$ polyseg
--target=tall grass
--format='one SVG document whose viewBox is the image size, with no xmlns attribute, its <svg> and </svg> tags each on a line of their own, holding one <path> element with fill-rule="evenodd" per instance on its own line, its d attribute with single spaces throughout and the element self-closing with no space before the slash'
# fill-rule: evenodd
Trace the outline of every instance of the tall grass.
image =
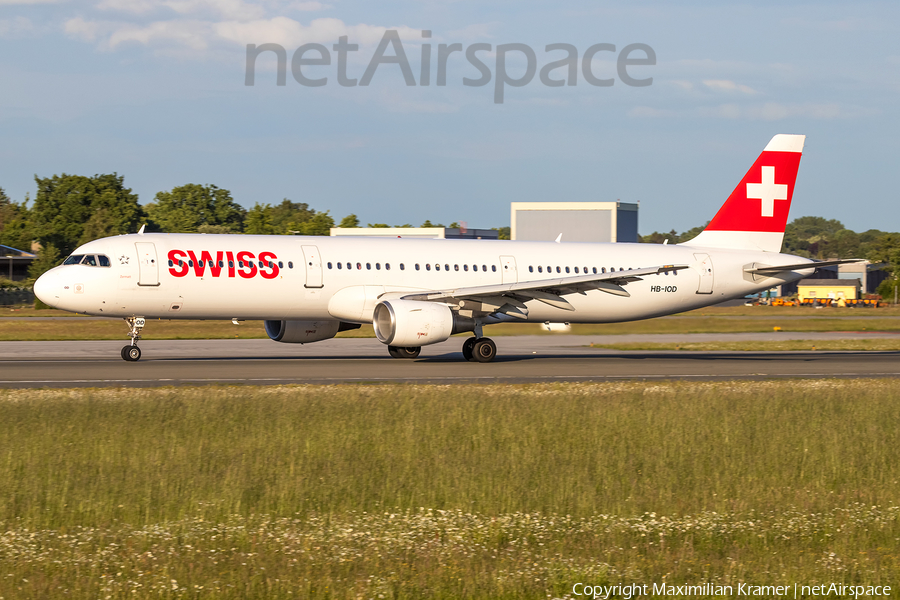
<svg viewBox="0 0 900 600">
<path fill-rule="evenodd" d="M 542 597 L 565 594 L 574 582 L 737 581 L 772 583 L 826 577 L 843 581 L 898 582 L 900 535 L 900 388 L 891 380 L 777 382 L 562 384 L 507 386 L 326 386 L 0 392 L 0 532 L 0 595 L 4 597 L 45 597 L 65 588 L 67 597 L 204 596 L 453 597 Z"/>
</svg>

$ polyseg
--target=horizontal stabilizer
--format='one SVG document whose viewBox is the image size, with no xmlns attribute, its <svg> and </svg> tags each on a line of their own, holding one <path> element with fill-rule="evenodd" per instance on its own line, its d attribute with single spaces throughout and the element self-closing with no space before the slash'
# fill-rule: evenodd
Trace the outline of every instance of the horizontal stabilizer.
<svg viewBox="0 0 900 600">
<path fill-rule="evenodd" d="M 862 262 L 866 259 L 844 259 L 840 260 L 822 261 L 787 265 L 769 266 L 760 267 L 749 269 L 745 269 L 745 273 L 758 274 L 771 274 L 788 271 L 814 269 L 820 267 L 833 266 L 843 264 L 849 264 Z"/>
</svg>

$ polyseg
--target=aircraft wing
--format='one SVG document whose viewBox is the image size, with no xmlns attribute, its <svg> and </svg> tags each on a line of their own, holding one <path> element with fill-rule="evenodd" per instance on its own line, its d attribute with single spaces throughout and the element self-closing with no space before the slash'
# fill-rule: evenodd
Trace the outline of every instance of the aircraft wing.
<svg viewBox="0 0 900 600">
<path fill-rule="evenodd" d="M 598 290 L 617 296 L 630 297 L 629 293 L 622 287 L 628 283 L 641 280 L 645 276 L 654 275 L 686 269 L 689 265 L 662 265 L 662 266 L 558 278 L 535 280 L 515 283 L 468 287 L 415 293 L 403 295 L 402 299 L 426 301 L 452 301 L 465 310 L 469 307 L 478 312 L 502 312 L 515 317 L 524 318 L 528 312 L 523 302 L 530 300 L 538 300 L 552 306 L 565 310 L 575 310 L 562 296 L 574 293 L 584 294 L 591 290 Z"/>
</svg>

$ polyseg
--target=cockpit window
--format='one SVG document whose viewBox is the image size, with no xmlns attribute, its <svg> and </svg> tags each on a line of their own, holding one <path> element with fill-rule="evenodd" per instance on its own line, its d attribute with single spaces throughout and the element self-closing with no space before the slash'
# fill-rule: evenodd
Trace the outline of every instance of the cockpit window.
<svg viewBox="0 0 900 600">
<path fill-rule="evenodd" d="M 69 265 L 80 264 L 90 266 L 110 267 L 111 265 L 109 258 L 104 255 L 72 255 L 65 259 L 63 265 Z"/>
</svg>

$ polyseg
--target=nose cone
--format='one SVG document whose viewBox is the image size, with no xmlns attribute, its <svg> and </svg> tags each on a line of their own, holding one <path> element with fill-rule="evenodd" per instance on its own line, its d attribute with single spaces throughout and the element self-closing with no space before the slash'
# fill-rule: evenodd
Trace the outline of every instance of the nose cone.
<svg viewBox="0 0 900 600">
<path fill-rule="evenodd" d="M 58 276 L 54 268 L 39 277 L 34 283 L 33 290 L 37 298 L 45 304 L 55 307 L 59 303 L 60 289 L 60 285 Z"/>
</svg>

